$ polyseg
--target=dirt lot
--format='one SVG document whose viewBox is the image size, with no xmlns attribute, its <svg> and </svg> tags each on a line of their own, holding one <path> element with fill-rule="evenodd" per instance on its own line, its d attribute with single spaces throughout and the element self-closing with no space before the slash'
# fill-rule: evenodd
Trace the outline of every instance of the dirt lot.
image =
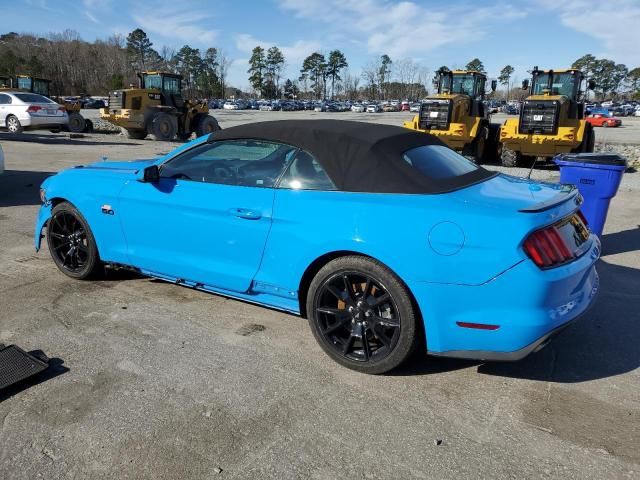
<svg viewBox="0 0 640 480">
<path fill-rule="evenodd" d="M 640 289 L 640 191 L 636 173 L 627 174 L 610 210 L 599 267 L 602 293 L 590 313 L 540 352 L 516 364 L 483 364 L 418 356 L 401 370 L 382 377 L 365 376 L 345 369 L 330 361 L 316 344 L 304 319 L 145 278 L 121 274 L 96 283 L 71 281 L 56 270 L 46 249 L 36 254 L 32 245 L 33 225 L 38 205 L 38 185 L 48 174 L 105 156 L 115 159 L 154 157 L 178 144 L 128 140 L 118 135 L 94 135 L 78 139 L 41 132 L 25 135 L 22 141 L 0 134 L 7 159 L 7 172 L 0 177 L 0 342 L 18 344 L 29 350 L 39 349 L 65 363 L 37 385 L 0 392 L 0 479 L 66 478 L 233 479 L 266 478 L 363 479 L 454 478 L 638 478 L 640 474 Z M 223 127 L 266 114 L 232 112 L 219 116 Z M 534 170 L 534 178 L 556 179 L 556 170 Z"/>
</svg>

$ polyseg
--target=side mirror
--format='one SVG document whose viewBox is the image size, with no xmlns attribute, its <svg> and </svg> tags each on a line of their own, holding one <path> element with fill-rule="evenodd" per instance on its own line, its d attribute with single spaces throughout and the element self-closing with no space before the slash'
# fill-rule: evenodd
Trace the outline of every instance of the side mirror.
<svg viewBox="0 0 640 480">
<path fill-rule="evenodd" d="M 596 86 L 596 84 L 595 80 L 591 79 L 589 79 L 587 83 L 587 88 L 590 90 L 595 90 Z"/>
<path fill-rule="evenodd" d="M 497 79 L 496 81 L 495 79 L 491 81 L 491 88 L 492 92 L 495 92 L 497 88 Z"/>
<path fill-rule="evenodd" d="M 156 165 L 152 165 L 145 168 L 138 175 L 138 181 L 145 183 L 158 183 L 160 178 L 158 166 Z"/>
<path fill-rule="evenodd" d="M 529 88 L 529 81 L 530 80 L 526 79 L 522 81 L 522 90 L 528 90 Z"/>
</svg>

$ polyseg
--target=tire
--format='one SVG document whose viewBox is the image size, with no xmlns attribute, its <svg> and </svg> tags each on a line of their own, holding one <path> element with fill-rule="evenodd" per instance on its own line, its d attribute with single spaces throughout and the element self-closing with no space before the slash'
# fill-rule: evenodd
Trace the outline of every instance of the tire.
<svg viewBox="0 0 640 480">
<path fill-rule="evenodd" d="M 601 125 L 602 128 L 608 128 L 608 126 L 609 126 L 607 122 L 603 122 Z"/>
<path fill-rule="evenodd" d="M 488 127 L 481 127 L 480 131 L 474 141 L 474 163 L 478 164 L 482 163 L 485 155 L 485 151 L 487 146 L 487 140 L 489 132 Z"/>
<path fill-rule="evenodd" d="M 483 163 L 496 163 L 501 154 L 501 150 L 499 147 L 499 142 L 500 126 L 497 124 L 489 124 L 487 141 L 485 146 L 484 153 L 482 160 Z"/>
<path fill-rule="evenodd" d="M 5 123 L 7 130 L 11 133 L 17 134 L 21 133 L 25 130 L 24 129 L 19 120 L 16 116 L 12 115 L 9 115 L 6 119 L 6 123 Z"/>
<path fill-rule="evenodd" d="M 68 119 L 68 128 L 70 132 L 75 133 L 83 133 L 86 127 L 85 120 L 78 112 L 74 112 L 69 114 Z"/>
<path fill-rule="evenodd" d="M 595 151 L 595 131 L 591 125 L 589 125 L 589 136 L 588 141 L 585 148 L 585 152 L 587 153 L 591 153 Z"/>
<path fill-rule="evenodd" d="M 83 131 L 83 133 L 92 133 L 94 128 L 93 122 L 91 120 L 87 119 L 85 119 L 85 127 Z"/>
<path fill-rule="evenodd" d="M 145 131 L 131 130 L 126 130 L 127 137 L 130 139 L 142 140 L 146 138 L 147 136 L 147 132 Z"/>
<path fill-rule="evenodd" d="M 588 122 L 585 126 L 582 142 L 572 151 L 578 153 L 589 153 L 594 151 L 595 143 L 595 135 L 592 127 Z"/>
<path fill-rule="evenodd" d="M 83 280 L 96 277 L 102 271 L 102 267 L 94 237 L 87 222 L 79 211 L 71 203 L 63 202 L 54 207 L 47 228 L 47 242 L 52 259 L 60 271 L 71 278 Z"/>
<path fill-rule="evenodd" d="M 306 310 L 312 332 L 323 350 L 340 365 L 366 374 L 382 374 L 399 366 L 410 356 L 421 338 L 421 330 L 418 325 L 416 312 L 407 289 L 398 277 L 386 267 L 375 260 L 359 256 L 344 256 L 331 261 L 321 268 L 311 282 L 307 295 Z"/>
<path fill-rule="evenodd" d="M 155 139 L 159 141 L 170 141 L 175 138 L 177 131 L 177 126 L 175 117 L 167 113 L 161 112 L 154 115 L 151 125 L 151 132 Z"/>
<path fill-rule="evenodd" d="M 507 146 L 503 144 L 501 153 L 500 157 L 502 166 L 507 167 L 515 167 L 519 165 L 520 161 L 520 153 L 507 147 Z"/>
<path fill-rule="evenodd" d="M 221 129 L 216 119 L 209 115 L 203 115 L 197 119 L 196 124 L 195 132 L 197 137 L 204 136 Z"/>
</svg>

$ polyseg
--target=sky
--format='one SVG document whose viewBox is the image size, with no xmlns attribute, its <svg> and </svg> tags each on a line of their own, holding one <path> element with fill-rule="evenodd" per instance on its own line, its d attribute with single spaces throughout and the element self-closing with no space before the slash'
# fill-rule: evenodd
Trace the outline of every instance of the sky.
<svg viewBox="0 0 640 480">
<path fill-rule="evenodd" d="M 392 60 L 412 59 L 433 72 L 442 65 L 460 69 L 474 57 L 481 58 L 490 77 L 497 77 L 501 68 L 509 63 L 515 68 L 514 81 L 523 80 L 534 65 L 544 68 L 565 68 L 582 55 L 589 53 L 625 64 L 630 68 L 640 66 L 640 49 L 637 44 L 640 25 L 640 0 L 595 1 L 591 0 L 422 0 L 407 1 L 385 0 L 171 0 L 126 1 L 122 0 L 0 0 L 0 33 L 12 31 L 39 35 L 71 29 L 76 30 L 84 40 L 103 39 L 113 34 L 126 34 L 138 27 L 145 31 L 157 50 L 166 45 L 177 49 L 186 44 L 203 50 L 215 46 L 233 60 L 229 70 L 229 82 L 238 88 L 247 88 L 248 59 L 254 46 L 279 46 L 286 58 L 285 78 L 297 78 L 304 58 L 315 51 L 326 53 L 337 48 L 345 53 L 351 74 L 359 75 L 363 66 L 383 54 L 388 54 Z"/>
</svg>

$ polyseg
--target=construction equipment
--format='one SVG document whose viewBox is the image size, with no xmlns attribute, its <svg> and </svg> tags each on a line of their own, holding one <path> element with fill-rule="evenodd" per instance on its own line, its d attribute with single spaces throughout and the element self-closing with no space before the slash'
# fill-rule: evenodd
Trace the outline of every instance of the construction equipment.
<svg viewBox="0 0 640 480">
<path fill-rule="evenodd" d="M 68 123 L 68 128 L 70 132 L 77 133 L 92 131 L 93 125 L 91 121 L 83 117 L 80 113 L 82 106 L 80 102 L 63 100 L 60 103 L 59 99 L 51 96 L 50 91 L 51 80 L 27 75 L 16 75 L 16 77 L 0 77 L 0 88 L 13 89 L 39 94 L 52 99 L 64 106 L 69 118 Z"/>
<path fill-rule="evenodd" d="M 436 74 L 437 94 L 428 98 L 422 102 L 419 113 L 411 121 L 402 123 L 404 127 L 434 135 L 450 147 L 471 158 L 478 163 L 495 156 L 499 126 L 490 124 L 490 116 L 483 102 L 485 95 L 486 74 L 471 70 L 458 70 L 452 71 L 442 68 Z M 491 90 L 495 91 L 497 83 L 494 79 L 491 83 Z"/>
<path fill-rule="evenodd" d="M 151 134 L 158 140 L 169 141 L 177 136 L 186 141 L 194 131 L 198 137 L 220 129 L 217 120 L 209 114 L 209 108 L 207 102 L 196 102 L 184 99 L 182 95 L 182 75 L 163 72 L 143 72 L 139 74 L 139 87 L 109 92 L 109 105 L 101 110 L 101 118 L 125 129 L 129 138 L 142 139 Z"/>
<path fill-rule="evenodd" d="M 521 106 L 519 118 L 507 119 L 500 129 L 501 161 L 504 166 L 521 166 L 532 163 L 538 159 L 547 159 L 559 153 L 571 153 L 594 152 L 595 136 L 592 126 L 585 121 L 585 110 L 584 95 L 587 90 L 595 88 L 595 81 L 585 79 L 584 74 L 578 69 L 556 70 L 539 70 L 537 66 L 533 69 L 531 82 L 523 80 L 522 90 L 529 90 L 529 95 Z"/>
</svg>

